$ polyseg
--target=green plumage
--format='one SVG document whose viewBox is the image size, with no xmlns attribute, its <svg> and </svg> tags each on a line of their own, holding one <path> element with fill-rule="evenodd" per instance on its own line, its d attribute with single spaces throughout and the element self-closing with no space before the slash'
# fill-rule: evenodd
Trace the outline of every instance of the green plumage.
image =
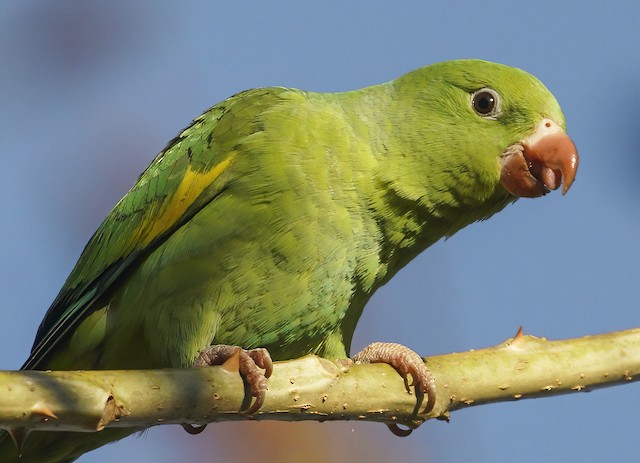
<svg viewBox="0 0 640 463">
<path fill-rule="evenodd" d="M 25 369 L 110 369 L 188 367 L 200 351 L 213 343 L 268 348 L 275 361 L 315 353 L 329 358 L 346 357 L 357 320 L 371 295 L 409 261 L 434 242 L 475 221 L 487 218 L 515 199 L 500 184 L 500 155 L 507 147 L 530 134 L 541 119 L 548 117 L 564 128 L 564 119 L 556 100 L 538 80 L 521 70 L 482 61 L 468 60 L 436 64 L 415 71 L 389 83 L 345 93 L 325 94 L 282 88 L 261 88 L 240 93 L 213 107 L 197 119 L 161 152 L 98 229 L 42 322 Z M 479 116 L 471 106 L 471 94 L 488 86 L 501 96 L 501 114 L 494 119 Z M 39 434 L 26 440 L 25 453 L 46 441 Z M 58 439 L 57 445 L 74 455 L 73 443 Z M 86 435 L 79 437 L 87 447 L 95 446 Z"/>
</svg>

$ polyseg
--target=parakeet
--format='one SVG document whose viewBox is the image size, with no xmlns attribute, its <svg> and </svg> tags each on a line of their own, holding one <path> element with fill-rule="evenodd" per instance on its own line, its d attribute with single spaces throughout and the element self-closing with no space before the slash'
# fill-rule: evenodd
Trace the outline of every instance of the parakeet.
<svg viewBox="0 0 640 463">
<path fill-rule="evenodd" d="M 481 60 L 457 60 L 425 66 L 390 82 L 343 93 L 317 93 L 288 88 L 258 88 L 237 94 L 207 110 L 165 147 L 98 228 L 42 321 L 24 369 L 137 369 L 179 367 L 218 362 L 241 347 L 258 407 L 264 397 L 269 357 L 282 361 L 312 353 L 331 359 L 347 358 L 355 326 L 370 296 L 412 259 L 435 242 L 476 221 L 486 219 L 520 197 L 538 197 L 561 186 L 564 194 L 574 181 L 578 165 L 577 150 L 565 131 L 565 118 L 555 98 L 539 80 L 522 70 Z M 31 433 L 22 446 L 23 461 L 69 462 L 91 449 L 137 430 L 108 429 L 96 434 Z M 1 461 L 14 461 L 18 450 L 4 438 Z M 355 358 L 360 361 L 387 361 L 376 348 Z M 421 376 L 431 400 L 434 392 L 427 372 L 400 371 Z"/>
</svg>

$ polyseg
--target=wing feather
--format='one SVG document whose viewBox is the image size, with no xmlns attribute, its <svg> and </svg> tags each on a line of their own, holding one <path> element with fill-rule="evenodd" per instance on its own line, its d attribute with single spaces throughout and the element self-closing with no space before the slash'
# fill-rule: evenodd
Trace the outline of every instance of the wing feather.
<svg viewBox="0 0 640 463">
<path fill-rule="evenodd" d="M 38 368 L 54 346 L 90 314 L 103 306 L 105 293 L 116 285 L 118 279 L 133 264 L 154 249 L 224 190 L 233 163 L 237 153 L 235 148 L 243 138 L 256 130 L 251 117 L 247 118 L 246 111 L 250 109 L 257 115 L 282 89 L 265 89 L 252 90 L 238 94 L 213 107 L 199 117 L 164 149 L 141 175 L 134 186 L 116 205 L 89 241 L 64 285 L 47 312 L 38 330 L 29 359 L 23 365 L 23 369 Z M 244 113 L 242 118 L 236 117 L 240 111 Z"/>
</svg>

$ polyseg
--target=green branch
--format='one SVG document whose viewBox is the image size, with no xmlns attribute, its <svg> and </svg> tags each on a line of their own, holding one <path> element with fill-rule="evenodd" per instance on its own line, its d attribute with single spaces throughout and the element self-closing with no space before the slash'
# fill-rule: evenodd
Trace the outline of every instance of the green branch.
<svg viewBox="0 0 640 463">
<path fill-rule="evenodd" d="M 583 391 L 635 381 L 640 377 L 640 328 L 601 335 L 560 341 L 519 335 L 495 347 L 427 358 L 427 363 L 437 382 L 437 399 L 433 411 L 426 416 L 416 414 L 422 399 L 408 393 L 404 381 L 391 367 L 382 364 L 346 366 L 313 356 L 275 364 L 265 403 L 258 413 L 248 416 L 237 411 L 247 406 L 243 384 L 233 363 L 209 368 L 125 371 L 89 371 L 67 372 L 10 371 L 0 372 L 0 429 L 95 431 L 108 427 L 148 427 L 165 423 L 186 423 L 203 424 L 216 421 L 245 420 L 353 420 L 393 422 L 414 427 L 430 418 L 446 419 L 451 411 L 472 405 Z"/>
</svg>

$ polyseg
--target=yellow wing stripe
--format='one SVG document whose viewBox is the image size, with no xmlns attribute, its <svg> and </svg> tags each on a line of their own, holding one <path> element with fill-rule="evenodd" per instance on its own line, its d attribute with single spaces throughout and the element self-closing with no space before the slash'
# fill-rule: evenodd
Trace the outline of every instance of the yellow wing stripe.
<svg viewBox="0 0 640 463">
<path fill-rule="evenodd" d="M 151 209 L 136 231 L 130 236 L 141 236 L 137 244 L 144 247 L 151 243 L 154 239 L 172 227 L 208 186 L 218 178 L 231 164 L 235 158 L 236 153 L 232 152 L 228 157 L 207 171 L 199 172 L 194 170 L 189 166 L 176 190 L 160 207 L 159 213 L 156 214 L 157 209 Z"/>
</svg>

